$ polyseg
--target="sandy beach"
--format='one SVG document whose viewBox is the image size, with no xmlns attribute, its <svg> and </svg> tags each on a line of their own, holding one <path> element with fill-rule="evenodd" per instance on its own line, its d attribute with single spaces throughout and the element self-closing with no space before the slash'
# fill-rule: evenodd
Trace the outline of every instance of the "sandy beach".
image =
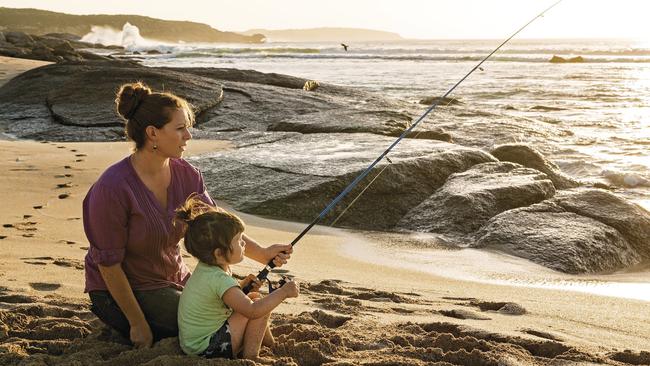
<svg viewBox="0 0 650 366">
<path fill-rule="evenodd" d="M 301 365 L 337 364 L 412 365 L 429 364 L 490 365 L 650 364 L 650 315 L 647 302 L 565 291 L 485 284 L 439 277 L 413 268 L 398 268 L 369 263 L 349 254 L 359 242 L 376 241 L 387 246 L 400 236 L 362 233 L 326 228 L 316 228 L 298 244 L 290 262 L 280 272 L 292 275 L 301 282 L 302 295 L 280 306 L 272 319 L 278 345 L 263 350 L 261 355 L 277 359 L 276 364 Z M 9 365 L 28 364 L 71 364 L 178 365 L 187 363 L 214 364 L 253 364 L 239 361 L 207 361 L 182 355 L 175 338 L 165 340 L 147 350 L 134 350 L 115 334 L 107 331 L 88 309 L 87 295 L 83 293 L 84 282 L 83 261 L 88 245 L 81 222 L 81 203 L 88 189 L 106 167 L 130 153 L 130 143 L 91 143 L 14 141 L 0 140 L 0 169 L 4 176 L 0 181 L 0 193 L 3 209 L 0 213 L 0 326 L 0 363 Z M 277 221 L 241 214 L 250 235 L 265 244 L 290 242 L 305 224 Z M 25 70 L 46 63 L 1 58 L 0 83 Z M 234 147 L 223 141 L 195 140 L 190 142 L 187 157 Z M 240 275 L 257 272 L 261 266 L 248 260 L 235 270 Z M 196 260 L 186 256 L 189 267 L 193 268 Z"/>
</svg>

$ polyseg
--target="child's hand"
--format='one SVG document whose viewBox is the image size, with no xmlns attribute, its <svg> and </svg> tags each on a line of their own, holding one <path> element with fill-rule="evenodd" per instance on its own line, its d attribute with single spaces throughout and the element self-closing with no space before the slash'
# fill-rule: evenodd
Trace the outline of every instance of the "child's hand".
<svg viewBox="0 0 650 366">
<path fill-rule="evenodd" d="M 262 282 L 253 274 L 249 274 L 248 276 L 240 281 L 239 282 L 240 288 L 245 288 L 248 284 L 252 283 L 252 287 L 250 292 L 258 292 L 262 284 Z"/>
<path fill-rule="evenodd" d="M 300 292 L 298 284 L 293 280 L 289 280 L 279 289 L 281 290 L 285 293 L 286 297 L 298 297 Z"/>
</svg>

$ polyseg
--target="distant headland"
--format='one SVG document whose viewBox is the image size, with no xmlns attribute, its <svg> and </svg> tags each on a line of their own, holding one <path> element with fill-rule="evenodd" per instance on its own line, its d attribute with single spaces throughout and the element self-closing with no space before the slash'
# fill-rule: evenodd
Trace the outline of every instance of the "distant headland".
<svg viewBox="0 0 650 366">
<path fill-rule="evenodd" d="M 181 42 L 226 42 L 249 43 L 261 43 L 265 41 L 265 36 L 261 34 L 254 34 L 244 35 L 233 32 L 220 31 L 205 24 L 194 22 L 165 20 L 136 15 L 74 15 L 36 9 L 20 9 L 0 7 L 0 31 L 16 31 L 38 35 L 52 33 L 64 33 L 82 36 L 90 32 L 92 26 L 104 26 L 113 28 L 120 31 L 127 22 L 138 27 L 141 37 L 174 43 Z"/>
</svg>

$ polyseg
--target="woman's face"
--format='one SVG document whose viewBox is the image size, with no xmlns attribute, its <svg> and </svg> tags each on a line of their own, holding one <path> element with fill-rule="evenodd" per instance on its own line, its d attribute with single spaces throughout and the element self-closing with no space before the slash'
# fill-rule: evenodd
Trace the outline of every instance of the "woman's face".
<svg viewBox="0 0 650 366">
<path fill-rule="evenodd" d="M 156 129 L 155 137 L 153 142 L 157 147 L 156 151 L 168 157 L 175 158 L 181 158 L 188 142 L 192 137 L 189 131 L 189 122 L 183 109 L 175 109 L 172 113 L 172 119 L 160 129 Z"/>
</svg>

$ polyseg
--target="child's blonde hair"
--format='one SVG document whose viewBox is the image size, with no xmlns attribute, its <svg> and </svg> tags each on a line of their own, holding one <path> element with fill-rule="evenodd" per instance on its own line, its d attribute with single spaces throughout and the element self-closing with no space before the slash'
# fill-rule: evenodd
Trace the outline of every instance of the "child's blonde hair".
<svg viewBox="0 0 650 366">
<path fill-rule="evenodd" d="M 219 249 L 224 256 L 228 258 L 231 252 L 231 248 L 230 244 L 233 238 L 238 234 L 243 232 L 245 228 L 243 221 L 237 216 L 222 209 L 211 206 L 200 200 L 196 194 L 191 194 L 184 204 L 176 210 L 176 218 L 186 223 L 187 227 L 184 238 L 185 247 L 188 252 L 199 260 L 207 264 L 215 264 L 214 250 Z"/>
</svg>

